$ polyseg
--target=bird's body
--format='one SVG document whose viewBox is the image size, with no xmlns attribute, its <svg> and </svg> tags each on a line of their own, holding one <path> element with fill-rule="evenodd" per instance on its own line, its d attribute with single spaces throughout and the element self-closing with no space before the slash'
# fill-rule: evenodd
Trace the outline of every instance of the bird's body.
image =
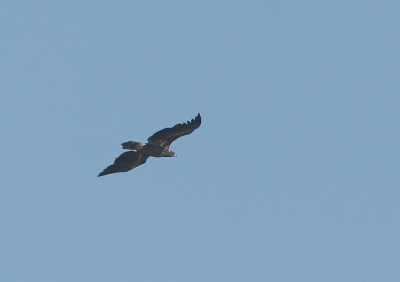
<svg viewBox="0 0 400 282">
<path fill-rule="evenodd" d="M 140 151 L 140 153 L 154 157 L 164 157 L 169 152 L 173 152 L 169 150 L 168 146 L 163 146 L 164 142 L 154 143 L 141 143 L 132 141 L 128 141 L 121 144 L 123 148 L 123 149 Z"/>
<path fill-rule="evenodd" d="M 186 123 L 178 124 L 171 128 L 165 128 L 155 133 L 148 138 L 148 143 L 141 143 L 133 141 L 128 141 L 121 144 L 124 149 L 130 150 L 131 151 L 125 152 L 115 159 L 114 163 L 102 171 L 98 176 L 100 176 L 120 172 L 125 172 L 145 163 L 149 157 L 176 157 L 176 153 L 168 149 L 172 142 L 178 138 L 191 133 L 201 125 L 201 117 L 199 113 L 194 119 Z"/>
</svg>

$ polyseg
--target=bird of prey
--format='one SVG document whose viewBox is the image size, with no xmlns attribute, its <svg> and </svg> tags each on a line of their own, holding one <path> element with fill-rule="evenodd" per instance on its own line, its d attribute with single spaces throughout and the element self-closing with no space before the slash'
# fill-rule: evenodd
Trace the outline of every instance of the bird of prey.
<svg viewBox="0 0 400 282">
<path fill-rule="evenodd" d="M 170 128 L 165 128 L 155 133 L 148 138 L 148 143 L 141 143 L 132 141 L 128 141 L 121 144 L 123 149 L 127 149 L 128 151 L 123 153 L 115 159 L 114 163 L 103 170 L 98 176 L 98 177 L 109 174 L 121 172 L 126 172 L 145 163 L 149 157 L 176 157 L 175 153 L 168 148 L 174 140 L 183 136 L 191 133 L 201 125 L 201 117 L 199 113 L 194 119 L 185 123 L 176 124 L 176 125 Z"/>
</svg>

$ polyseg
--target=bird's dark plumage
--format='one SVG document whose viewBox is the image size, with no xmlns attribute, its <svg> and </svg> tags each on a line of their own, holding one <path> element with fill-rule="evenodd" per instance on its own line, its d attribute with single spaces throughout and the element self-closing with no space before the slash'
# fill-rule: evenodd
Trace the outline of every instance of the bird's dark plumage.
<svg viewBox="0 0 400 282">
<path fill-rule="evenodd" d="M 123 153 L 122 153 L 119 157 L 115 159 L 114 164 L 113 164 L 109 166 L 101 172 L 98 176 L 101 176 L 114 173 L 121 172 L 125 172 L 131 170 L 136 167 L 145 163 L 149 155 L 141 154 L 135 151 L 128 151 Z"/>
<path fill-rule="evenodd" d="M 178 138 L 191 133 L 198 128 L 201 124 L 201 117 L 199 113 L 194 119 L 185 123 L 178 124 L 171 128 L 166 128 L 159 131 L 155 133 L 151 136 L 148 138 L 148 142 L 152 143 L 162 140 L 162 141 L 166 141 L 169 145 L 175 140 Z"/>
<path fill-rule="evenodd" d="M 178 124 L 170 128 L 163 129 L 155 133 L 148 138 L 148 143 L 141 143 L 132 141 L 128 141 L 121 144 L 123 149 L 132 150 L 122 154 L 117 158 L 115 159 L 114 163 L 102 171 L 98 176 L 100 176 L 120 172 L 125 172 L 145 163 L 150 156 L 155 157 L 172 157 L 177 155 L 174 152 L 169 150 L 169 147 L 172 142 L 178 138 L 190 134 L 201 125 L 201 117 L 199 113 L 194 119 L 185 123 Z"/>
</svg>

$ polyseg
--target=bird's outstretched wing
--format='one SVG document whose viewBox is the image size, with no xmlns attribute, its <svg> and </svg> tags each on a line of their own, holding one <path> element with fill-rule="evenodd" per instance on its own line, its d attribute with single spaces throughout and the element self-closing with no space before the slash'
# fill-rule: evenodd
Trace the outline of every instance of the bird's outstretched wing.
<svg viewBox="0 0 400 282">
<path fill-rule="evenodd" d="M 190 121 L 186 123 L 176 124 L 174 127 L 170 128 L 166 128 L 159 131 L 155 133 L 151 136 L 148 138 L 148 142 L 153 143 L 159 142 L 160 141 L 164 141 L 166 145 L 170 145 L 172 142 L 178 138 L 191 133 L 199 127 L 200 127 L 201 123 L 201 117 L 199 113 L 195 118 Z"/>
<path fill-rule="evenodd" d="M 144 164 L 149 156 L 135 151 L 127 151 L 129 152 L 125 152 L 115 159 L 114 164 L 111 165 L 104 169 L 98 176 L 98 177 L 109 174 L 121 172 L 125 172 L 131 170 L 136 167 L 141 165 Z"/>
</svg>

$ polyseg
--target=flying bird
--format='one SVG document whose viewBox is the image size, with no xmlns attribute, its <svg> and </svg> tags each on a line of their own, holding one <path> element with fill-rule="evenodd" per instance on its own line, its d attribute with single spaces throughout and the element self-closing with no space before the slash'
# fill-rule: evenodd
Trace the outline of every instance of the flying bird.
<svg viewBox="0 0 400 282">
<path fill-rule="evenodd" d="M 115 159 L 114 163 L 103 170 L 98 176 L 98 177 L 109 174 L 129 171 L 140 165 L 144 164 L 149 157 L 177 157 L 176 153 L 170 150 L 169 147 L 174 140 L 183 136 L 188 135 L 201 126 L 201 117 L 199 113 L 194 119 L 185 123 L 176 124 L 176 125 L 170 128 L 165 128 L 155 133 L 148 138 L 148 143 L 141 143 L 132 141 L 128 141 L 121 144 L 123 149 L 127 149 L 128 151 L 123 153 Z"/>
</svg>

